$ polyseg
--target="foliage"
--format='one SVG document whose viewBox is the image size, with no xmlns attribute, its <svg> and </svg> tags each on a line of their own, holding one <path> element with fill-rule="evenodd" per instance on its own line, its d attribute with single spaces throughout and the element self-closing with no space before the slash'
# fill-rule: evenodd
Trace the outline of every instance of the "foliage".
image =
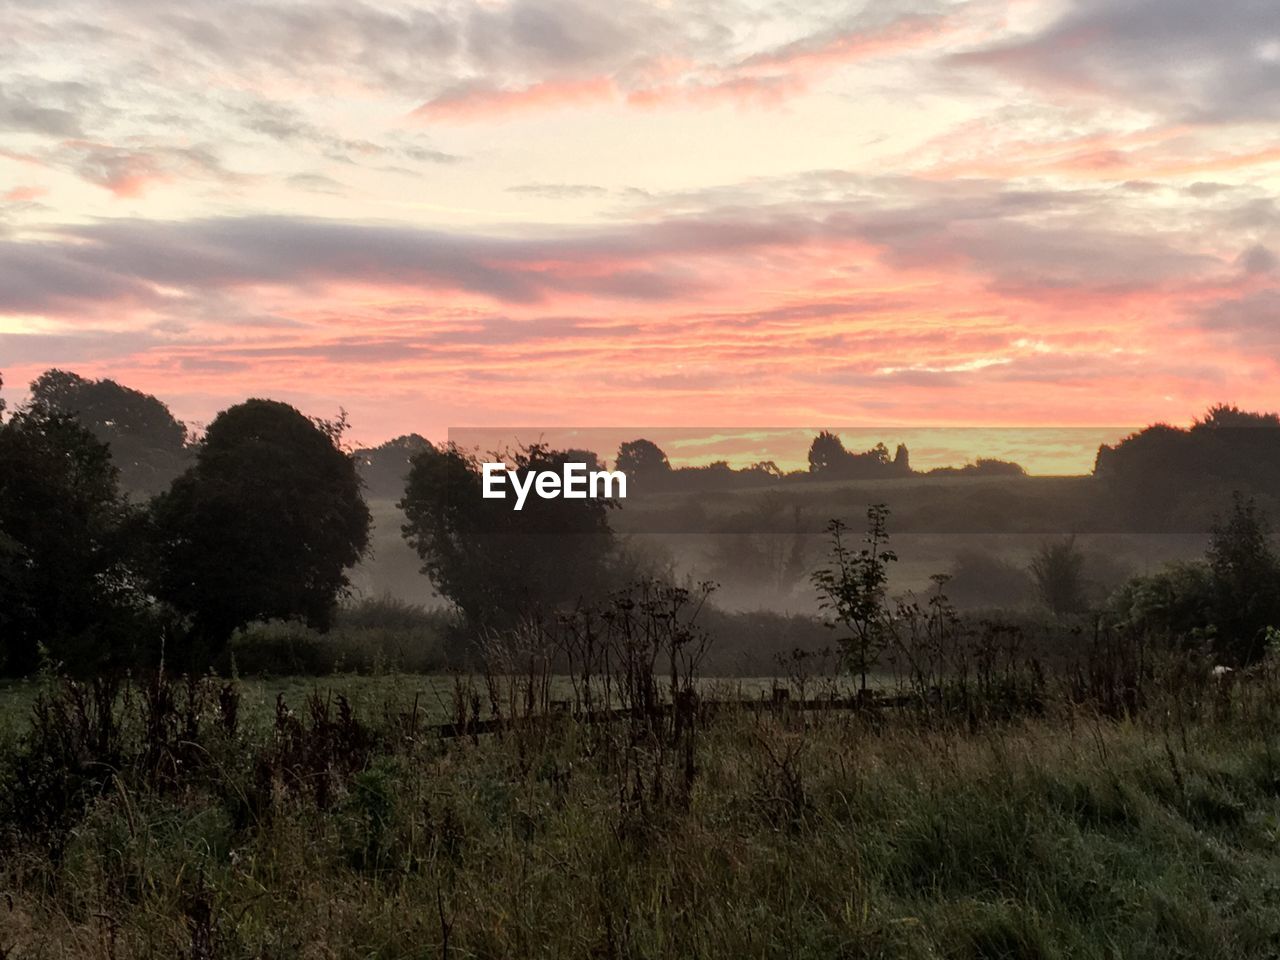
<svg viewBox="0 0 1280 960">
<path fill-rule="evenodd" d="M 847 632 L 838 639 L 845 651 L 849 667 L 860 677 L 861 691 L 866 692 L 868 674 L 875 665 L 890 636 L 890 613 L 886 601 L 888 564 L 897 560 L 896 554 L 886 548 L 888 509 L 882 504 L 870 506 L 867 512 L 868 528 L 863 540 L 865 546 L 855 553 L 845 542 L 846 525 L 838 519 L 831 520 L 827 527 L 830 538 L 830 565 L 815 572 L 811 578 L 821 597 L 819 608 L 830 612 L 832 628 L 842 628 Z"/>
<path fill-rule="evenodd" d="M 1088 606 L 1085 572 L 1085 556 L 1076 544 L 1074 535 L 1059 540 L 1042 543 L 1031 563 L 1030 569 L 1040 601 L 1056 616 L 1063 617 L 1083 612 Z"/>
<path fill-rule="evenodd" d="M 402 495 L 407 477 L 414 457 L 431 446 L 430 441 L 415 433 L 397 437 L 373 448 L 355 450 L 355 459 L 369 497 L 384 498 L 397 498 Z"/>
<path fill-rule="evenodd" d="M 294 620 L 250 624 L 236 632 L 229 643 L 222 666 L 244 676 L 327 676 L 339 673 L 377 674 L 389 671 L 428 672 L 447 668 L 446 645 L 453 618 L 444 610 L 430 610 L 386 597 L 340 605 L 330 629 L 322 633 Z"/>
<path fill-rule="evenodd" d="M 1280 470 L 1280 417 L 1273 413 L 1252 413 L 1233 406 L 1217 405 L 1187 429 L 1161 424 L 1152 425 L 1112 445 L 1103 445 L 1098 452 L 1094 473 L 1104 484 L 1114 503 L 1115 514 L 1130 526 L 1152 529 L 1201 528 L 1221 489 L 1240 489 L 1247 494 L 1275 498 L 1274 478 Z"/>
<path fill-rule="evenodd" d="M 727 518 L 722 524 L 723 532 L 712 535 L 708 560 L 711 576 L 719 583 L 731 582 L 747 589 L 756 607 L 765 605 L 766 601 L 786 598 L 804 578 L 806 569 L 802 513 L 800 507 L 785 500 L 775 491 L 769 491 L 751 503 L 745 513 Z"/>
<path fill-rule="evenodd" d="M 186 446 L 187 428 L 173 416 L 168 407 L 155 397 L 121 385 L 110 379 L 90 380 L 71 372 L 51 368 L 31 383 L 31 407 L 46 414 L 73 416 L 109 448 L 112 460 L 120 472 L 121 485 L 128 490 L 151 494 L 160 492 L 184 469 L 190 458 Z"/>
<path fill-rule="evenodd" d="M 948 574 L 947 594 L 959 608 L 1008 608 L 1019 609 L 1028 605 L 1035 595 L 1035 584 L 1027 570 L 1017 564 L 993 554 L 974 548 L 958 551 Z"/>
<path fill-rule="evenodd" d="M 656 480 L 660 481 L 672 471 L 666 454 L 654 442 L 644 439 L 623 442 L 617 451 L 616 468 L 642 484 Z"/>
<path fill-rule="evenodd" d="M 479 461 L 453 445 L 425 450 L 414 459 L 401 507 L 406 518 L 402 533 L 423 561 L 422 569 L 439 592 L 461 611 L 473 636 L 489 629 L 510 626 L 526 617 L 570 605 L 581 597 L 596 597 L 610 587 L 616 544 L 606 516 L 612 502 L 593 498 L 578 499 L 530 497 L 519 512 L 506 499 L 484 499 Z M 575 462 L 565 453 L 536 444 L 514 450 L 509 456 L 513 469 L 522 477 L 538 471 L 559 471 L 565 462 Z"/>
<path fill-rule="evenodd" d="M 1027 475 L 1025 469 L 1018 463 L 999 459 L 978 457 L 973 463 L 966 464 L 960 467 L 940 467 L 931 469 L 926 473 L 930 476 L 964 476 L 987 477 L 1022 477 Z"/>
<path fill-rule="evenodd" d="M 1280 559 L 1273 548 L 1269 523 L 1254 501 L 1236 492 L 1228 515 L 1215 521 L 1206 558 L 1213 581 L 1220 654 L 1235 663 L 1251 663 L 1264 653 L 1264 637 L 1268 627 L 1280 625 Z"/>
<path fill-rule="evenodd" d="M 881 442 L 863 453 L 853 453 L 847 450 L 839 436 L 824 429 L 812 441 L 808 454 L 809 474 L 826 479 L 849 479 L 899 476 L 909 476 L 911 472 L 909 453 L 905 445 L 900 444 L 892 459 L 886 446 Z"/>
<path fill-rule="evenodd" d="M 155 593 L 191 619 L 194 656 L 209 656 L 221 649 L 235 629 L 255 620 L 299 618 L 321 631 L 329 626 L 335 601 L 349 584 L 345 572 L 366 551 L 370 520 L 352 458 L 337 448 L 332 437 L 292 407 L 275 401 L 251 400 L 224 411 L 212 422 L 198 448 L 196 463 L 152 504 L 156 551 L 153 582 Z"/>
<path fill-rule="evenodd" d="M 43 654 L 80 674 L 132 661 L 142 637 L 141 601 L 134 571 L 137 526 L 133 513 L 118 492 L 117 473 L 106 446 L 72 418 L 36 408 L 20 411 L 0 426 L 0 672 L 24 674 L 38 666 Z"/>
<path fill-rule="evenodd" d="M 1241 665 L 1253 664 L 1266 654 L 1268 631 L 1280 623 L 1280 558 L 1275 553 L 1267 520 L 1251 499 L 1235 494 L 1229 513 L 1216 521 L 1203 561 L 1173 564 L 1152 575 L 1131 580 L 1112 597 L 1108 605 L 1109 620 L 1136 633 L 1156 637 L 1183 646 L 1211 651 L 1219 663 Z"/>
<path fill-rule="evenodd" d="M 1134 578 L 1119 588 L 1109 601 L 1107 613 L 1110 621 L 1134 635 L 1155 637 L 1194 647 L 1211 642 L 1217 633 L 1216 621 L 1217 615 L 1216 592 L 1212 572 L 1206 562 L 1176 562 L 1150 575 Z"/>
</svg>

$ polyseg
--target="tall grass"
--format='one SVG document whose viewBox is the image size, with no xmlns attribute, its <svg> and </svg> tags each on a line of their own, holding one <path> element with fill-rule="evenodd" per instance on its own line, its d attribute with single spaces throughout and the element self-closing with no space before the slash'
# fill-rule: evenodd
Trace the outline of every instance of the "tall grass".
<svg viewBox="0 0 1280 960">
<path fill-rule="evenodd" d="M 0 778 L 0 817 L 6 836 L 0 864 L 0 948 L 11 956 L 748 957 L 1160 958 L 1275 957 L 1280 946 L 1280 886 L 1274 864 L 1280 819 L 1280 676 L 1270 663 L 1235 682 L 1215 682 L 1196 666 L 1158 665 L 1144 675 L 1140 709 L 1116 711 L 1099 695 L 1051 683 L 1038 713 L 954 709 L 923 698 L 894 709 L 733 711 L 688 714 L 680 731 L 673 713 L 646 709 L 645 643 L 672 637 L 633 623 L 634 662 L 612 668 L 637 709 L 611 723 L 567 712 L 536 724 L 509 723 L 493 735 L 440 740 L 406 702 L 360 716 L 340 695 L 279 704 L 268 730 L 242 724 L 233 683 L 156 678 L 133 686 L 63 684 L 47 691 L 24 742 L 10 746 Z"/>
</svg>

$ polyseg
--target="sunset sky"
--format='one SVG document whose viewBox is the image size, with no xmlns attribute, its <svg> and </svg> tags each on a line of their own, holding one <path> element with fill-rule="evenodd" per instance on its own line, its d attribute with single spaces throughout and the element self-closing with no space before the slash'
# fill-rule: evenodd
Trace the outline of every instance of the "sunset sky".
<svg viewBox="0 0 1280 960">
<path fill-rule="evenodd" d="M 510 424 L 764 427 L 1010 425 L 1120 426 L 1189 419 L 1217 400 L 1273 410 L 1280 402 L 1280 13 L 1274 0 L 974 0 L 970 2 L 658 2 L 342 0 L 0 0 L 0 365 L 9 399 L 51 365 L 112 378 L 162 396 L 180 417 L 199 422 L 246 395 L 279 397 L 320 416 L 348 409 L 355 441 L 369 444 L 413 430 L 441 440 L 450 426 Z"/>
</svg>

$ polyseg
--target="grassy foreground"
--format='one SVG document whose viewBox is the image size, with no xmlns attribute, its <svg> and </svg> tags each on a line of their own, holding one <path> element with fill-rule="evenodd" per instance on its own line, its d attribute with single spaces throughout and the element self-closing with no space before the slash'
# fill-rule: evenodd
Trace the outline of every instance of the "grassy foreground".
<svg viewBox="0 0 1280 960">
<path fill-rule="evenodd" d="M 139 710 L 139 728 L 115 733 L 116 773 L 105 773 L 57 728 L 76 725 L 74 705 L 26 745 L 9 744 L 2 788 L 7 834 L 0 863 L 0 954 L 9 957 L 653 957 L 1258 958 L 1280 956 L 1280 764 L 1270 689 L 1208 698 L 1187 711 L 1148 710 L 1138 720 L 1101 720 L 1086 709 L 1052 705 L 1045 717 L 973 725 L 914 715 L 724 713 L 678 739 L 638 735 L 635 725 L 562 722 L 447 743 L 420 734 L 391 711 L 368 725 L 340 709 L 282 714 L 273 730 L 240 729 L 210 689 L 190 727 L 178 694 L 167 731 L 143 729 L 156 709 Z"/>
</svg>

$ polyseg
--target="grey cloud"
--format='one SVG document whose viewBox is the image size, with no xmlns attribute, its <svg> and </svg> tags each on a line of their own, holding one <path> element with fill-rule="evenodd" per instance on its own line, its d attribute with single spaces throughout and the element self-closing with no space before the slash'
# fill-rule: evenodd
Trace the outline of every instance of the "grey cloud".
<svg viewBox="0 0 1280 960">
<path fill-rule="evenodd" d="M 519 239 L 461 235 L 402 226 L 385 226 L 285 217 L 250 217 L 173 222 L 117 220 L 63 230 L 68 242 L 61 244 L 27 244 L 11 240 L 0 244 L 0 307 L 12 311 L 66 310 L 80 302 L 121 297 L 156 299 L 153 287 L 158 285 L 196 293 L 255 283 L 314 288 L 334 279 L 475 292 L 514 303 L 534 303 L 555 292 L 630 299 L 662 299 L 689 292 L 698 282 L 677 268 L 658 271 L 622 264 L 612 271 L 582 275 L 541 268 L 546 259 L 570 262 L 593 248 L 589 240 Z M 602 237 L 602 248 L 620 255 L 629 249 L 624 234 Z M 631 245 L 631 257 L 643 251 Z"/>
<path fill-rule="evenodd" d="M 1238 297 L 1223 300 L 1202 309 L 1193 318 L 1193 323 L 1208 333 L 1225 339 L 1234 347 L 1247 353 L 1263 351 L 1280 360 L 1280 288 L 1273 287 Z"/>
<path fill-rule="evenodd" d="M 97 331 L 51 334 L 0 334 L 0 356 L 5 364 L 14 365 L 67 363 L 126 356 L 146 351 L 158 344 L 157 339 L 145 332 Z"/>
<path fill-rule="evenodd" d="M 326 175 L 303 173 L 293 175 L 288 178 L 289 184 L 297 188 L 324 194 L 337 195 L 343 193 L 344 185 L 339 181 Z"/>
<path fill-rule="evenodd" d="M 35 133 L 63 137 L 73 137 L 81 135 L 79 119 L 69 111 L 16 101 L 7 97 L 0 97 L 0 129 Z"/>
<path fill-rule="evenodd" d="M 515 63 L 531 70 L 546 71 L 612 66 L 636 54 L 637 48 L 658 39 L 653 34 L 670 34 L 673 24 L 646 9 L 640 4 L 603 4 L 570 0 L 518 0 L 499 7 L 475 6 L 465 22 L 464 33 L 467 51 L 475 62 L 491 67 L 503 68 Z"/>
<path fill-rule="evenodd" d="M 1267 247 L 1258 244 L 1250 247 L 1241 254 L 1237 261 L 1242 270 L 1247 274 L 1262 274 L 1274 272 L 1280 264 L 1280 259 Z"/>
<path fill-rule="evenodd" d="M 390 133 L 379 143 L 342 137 L 312 121 L 300 110 L 288 104 L 256 97 L 228 106 L 231 121 L 250 132 L 279 143 L 298 143 L 318 147 L 331 160 L 350 164 L 363 162 L 369 156 L 402 158 L 422 163 L 453 163 L 459 157 L 432 148 L 413 135 L 397 132 Z"/>
<path fill-rule="evenodd" d="M 1195 237 L 1169 230 L 1137 233 L 1113 194 L 1084 191 L 1008 191 L 993 183 L 962 183 L 951 191 L 932 183 L 902 179 L 876 184 L 876 192 L 834 203 L 786 203 L 702 209 L 682 216 L 613 227 L 577 229 L 531 225 L 500 236 L 433 230 L 404 225 L 266 216 L 163 222 L 115 220 L 63 228 L 64 244 L 0 243 L 0 278 L 12 274 L 15 285 L 0 284 L 0 307 L 63 309 L 85 287 L 87 294 L 149 296 L 154 286 L 176 288 L 196 300 L 239 285 L 272 284 L 314 291 L 333 280 L 479 293 L 506 303 L 536 303 L 558 293 L 633 300 L 668 300 L 698 295 L 718 281 L 710 267 L 731 258 L 744 264 L 772 250 L 796 257 L 849 244 L 875 247 L 878 257 L 894 267 L 967 269 L 1003 295 L 1034 298 L 1048 291 L 1112 292 L 1228 274 L 1230 265 L 1195 252 Z M 742 317 L 744 324 L 873 311 L 894 305 L 876 300 L 806 305 Z M 860 268 L 855 261 L 842 268 L 851 275 Z M 1213 213 L 1228 222 L 1235 210 Z"/>
<path fill-rule="evenodd" d="M 1202 122 L 1268 120 L 1280 118 L 1280 57 L 1277 7 L 1272 0 L 1077 0 L 1061 18 L 1036 35 L 956 56 L 953 63 L 987 66 L 1035 81 L 1082 90 L 1097 91 L 1184 119 Z"/>
<path fill-rule="evenodd" d="M 99 300 L 125 300 L 146 301 L 154 298 L 151 289 L 143 282 L 114 270 L 87 263 L 77 257 L 75 249 L 57 244 L 35 244 L 6 239 L 0 241 L 0 309 L 13 313 L 72 310 Z"/>
<path fill-rule="evenodd" d="M 93 0 L 49 0 L 37 7 L 13 4 L 12 28 L 36 43 L 101 43 L 103 34 L 132 45 L 145 64 L 173 60 L 219 70 L 304 76 L 316 82 L 340 82 L 351 78 L 418 97 L 473 74 L 530 75 L 623 67 L 643 52 L 670 52 L 685 28 L 677 18 L 662 16 L 638 4 L 601 4 L 578 0 L 519 0 L 499 5 L 436 2 L 397 7 L 369 1 L 289 3 L 266 0 L 221 0 L 215 16 L 182 0 L 121 0 L 105 5 Z"/>
<path fill-rule="evenodd" d="M 87 118 L 97 121 L 109 114 L 102 101 L 103 92 L 94 85 L 79 81 L 54 81 L 23 74 L 8 74 L 0 85 L 0 130 L 61 138 L 83 137 Z M 10 62 L 23 62 L 15 57 Z"/>
</svg>

